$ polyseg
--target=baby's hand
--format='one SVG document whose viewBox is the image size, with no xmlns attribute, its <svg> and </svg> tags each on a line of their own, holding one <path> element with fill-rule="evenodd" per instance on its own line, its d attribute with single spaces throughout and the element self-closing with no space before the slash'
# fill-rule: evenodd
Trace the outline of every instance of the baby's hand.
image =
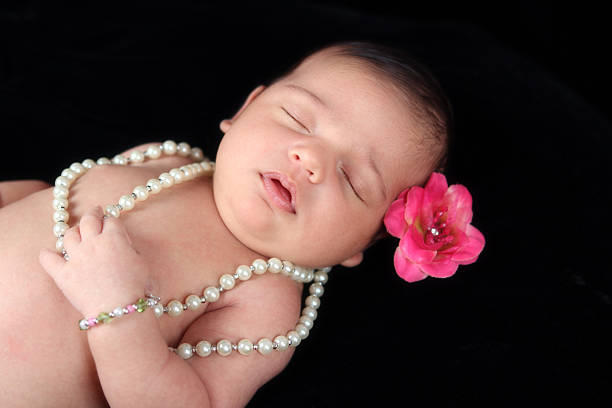
<svg viewBox="0 0 612 408">
<path fill-rule="evenodd" d="M 83 215 L 79 225 L 68 229 L 64 236 L 64 247 L 69 257 L 69 262 L 54 251 L 43 248 L 40 253 L 39 260 L 42 266 L 73 306 L 87 317 L 94 316 L 101 312 L 132 303 L 147 293 L 154 292 L 151 282 L 148 268 L 144 260 L 131 245 L 131 241 L 123 224 L 119 219 L 111 217 L 104 219 L 101 207 L 96 207 Z"/>
</svg>

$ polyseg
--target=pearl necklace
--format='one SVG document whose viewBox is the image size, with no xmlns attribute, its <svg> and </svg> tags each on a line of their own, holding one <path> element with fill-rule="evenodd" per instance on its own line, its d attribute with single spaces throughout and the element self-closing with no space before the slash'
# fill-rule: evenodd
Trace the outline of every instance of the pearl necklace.
<svg viewBox="0 0 612 408">
<path fill-rule="evenodd" d="M 194 346 L 188 343 L 182 343 L 176 348 L 168 348 L 184 359 L 188 359 L 196 355 L 205 357 L 215 353 L 222 356 L 230 355 L 233 351 L 237 351 L 242 355 L 248 355 L 255 350 L 264 355 L 276 350 L 282 351 L 300 344 L 301 340 L 307 337 L 317 315 L 321 297 L 324 291 L 323 286 L 327 281 L 330 267 L 315 270 L 294 265 L 289 261 L 282 261 L 276 257 L 268 260 L 255 259 L 250 266 L 244 265 L 238 266 L 233 274 L 226 273 L 220 276 L 217 286 L 208 286 L 203 290 L 202 295 L 192 294 L 186 297 L 185 301 L 171 300 L 164 307 L 157 298 L 148 302 L 157 318 L 165 314 L 174 317 L 181 315 L 184 311 L 197 309 L 205 302 L 213 303 L 217 301 L 222 293 L 235 287 L 238 282 L 250 279 L 253 274 L 261 275 L 267 271 L 274 273 L 280 273 L 302 283 L 314 282 L 309 286 L 309 295 L 306 299 L 302 314 L 294 328 L 283 335 L 278 335 L 272 340 L 266 337 L 253 342 L 245 338 L 233 343 L 225 338 L 212 343 L 206 340 L 201 340 Z M 143 162 L 147 159 L 157 159 L 163 154 L 190 157 L 194 163 L 172 169 L 159 175 L 158 178 L 148 180 L 145 185 L 137 185 L 130 194 L 120 197 L 117 204 L 107 205 L 104 209 L 105 216 L 119 217 L 123 212 L 133 209 L 136 204 L 165 189 L 203 175 L 210 176 L 214 171 L 215 163 L 205 158 L 201 149 L 196 147 L 192 148 L 186 143 L 177 144 L 173 141 L 169 140 L 160 145 L 152 145 L 145 151 L 132 151 L 128 157 L 117 155 L 111 160 L 104 156 L 96 161 L 88 159 L 81 163 L 75 162 L 65 169 L 55 181 L 53 192 L 54 223 L 53 232 L 57 238 L 55 250 L 66 255 L 63 245 L 64 234 L 69 227 L 68 199 L 70 185 L 95 165 L 126 165 Z M 104 316 L 105 321 L 134 311 L 119 307 Z M 79 323 L 80 328 L 85 330 L 98 323 L 98 319 L 82 319 Z"/>
</svg>

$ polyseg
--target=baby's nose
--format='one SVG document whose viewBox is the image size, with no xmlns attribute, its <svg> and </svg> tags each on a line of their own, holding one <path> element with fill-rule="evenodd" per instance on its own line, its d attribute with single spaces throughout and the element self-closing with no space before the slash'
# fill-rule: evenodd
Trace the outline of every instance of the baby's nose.
<svg viewBox="0 0 612 408">
<path fill-rule="evenodd" d="M 310 182 L 315 183 L 319 183 L 323 181 L 325 174 L 325 153 L 323 147 L 312 144 L 308 145 L 295 146 L 289 150 L 289 159 L 307 173 L 306 175 Z"/>
</svg>

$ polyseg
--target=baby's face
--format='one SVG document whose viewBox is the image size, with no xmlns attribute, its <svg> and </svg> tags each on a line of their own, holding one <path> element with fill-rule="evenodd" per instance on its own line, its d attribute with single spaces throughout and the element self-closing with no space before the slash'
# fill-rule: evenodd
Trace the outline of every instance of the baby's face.
<svg viewBox="0 0 612 408">
<path fill-rule="evenodd" d="M 361 261 L 363 251 L 381 225 L 384 214 L 389 205 L 405 187 L 423 182 L 430 170 L 418 163 L 417 130 L 409 110 L 399 93 L 355 60 L 322 52 L 310 57 L 289 76 L 265 89 L 261 87 L 253 91 L 239 112 L 230 120 L 223 121 L 220 126 L 225 133 L 218 150 L 213 184 L 215 201 L 220 215 L 228 228 L 244 245 L 265 256 L 290 260 L 299 265 L 315 267 L 341 264 L 352 266 Z"/>
</svg>

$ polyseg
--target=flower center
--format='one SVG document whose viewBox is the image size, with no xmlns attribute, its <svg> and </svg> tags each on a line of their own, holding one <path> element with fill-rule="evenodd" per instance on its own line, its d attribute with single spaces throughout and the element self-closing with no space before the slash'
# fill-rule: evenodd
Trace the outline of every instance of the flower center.
<svg viewBox="0 0 612 408">
<path fill-rule="evenodd" d="M 442 207 L 444 208 L 439 208 L 436 212 L 431 226 L 427 228 L 424 239 L 425 243 L 429 245 L 440 244 L 445 245 L 450 243 L 453 241 L 453 237 L 450 232 L 447 228 L 446 219 L 447 207 Z"/>
</svg>

